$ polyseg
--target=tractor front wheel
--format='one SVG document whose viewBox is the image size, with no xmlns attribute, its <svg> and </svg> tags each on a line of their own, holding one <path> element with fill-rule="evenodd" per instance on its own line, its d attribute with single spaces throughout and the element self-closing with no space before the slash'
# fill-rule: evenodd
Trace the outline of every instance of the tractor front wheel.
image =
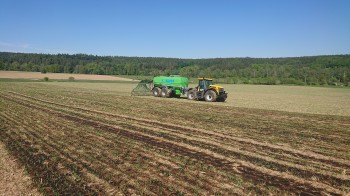
<svg viewBox="0 0 350 196">
<path fill-rule="evenodd" d="M 216 93 L 212 90 L 209 90 L 205 93 L 204 98 L 205 96 L 205 101 L 210 102 L 215 102 L 217 98 L 217 97 Z"/>
</svg>

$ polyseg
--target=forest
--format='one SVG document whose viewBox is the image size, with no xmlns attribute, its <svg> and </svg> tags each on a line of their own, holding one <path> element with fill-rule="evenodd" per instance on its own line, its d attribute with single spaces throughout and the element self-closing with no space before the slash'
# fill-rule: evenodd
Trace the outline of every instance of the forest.
<svg viewBox="0 0 350 196">
<path fill-rule="evenodd" d="M 189 77 L 211 77 L 215 78 L 217 82 L 224 83 L 266 84 L 272 84 L 321 85 L 350 85 L 350 55 L 334 55 L 316 56 L 273 58 L 252 58 L 248 57 L 238 58 L 185 59 L 177 58 L 143 57 L 105 56 L 88 55 L 86 54 L 44 54 L 22 53 L 0 52 L 0 70 L 15 71 L 29 71 L 38 72 L 95 74 L 104 75 L 132 75 L 145 76 L 168 75 L 181 75 Z"/>
</svg>

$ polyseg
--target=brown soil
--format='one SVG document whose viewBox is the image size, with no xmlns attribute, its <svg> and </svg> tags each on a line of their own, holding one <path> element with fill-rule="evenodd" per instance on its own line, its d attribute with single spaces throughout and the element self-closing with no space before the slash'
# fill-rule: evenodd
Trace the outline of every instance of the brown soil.
<svg viewBox="0 0 350 196">
<path fill-rule="evenodd" d="M 5 145 L 0 142 L 0 195 L 41 195 L 36 189 L 33 185 L 31 179 L 22 167 L 19 166 L 15 158 L 8 154 L 7 150 L 5 149 Z"/>
</svg>

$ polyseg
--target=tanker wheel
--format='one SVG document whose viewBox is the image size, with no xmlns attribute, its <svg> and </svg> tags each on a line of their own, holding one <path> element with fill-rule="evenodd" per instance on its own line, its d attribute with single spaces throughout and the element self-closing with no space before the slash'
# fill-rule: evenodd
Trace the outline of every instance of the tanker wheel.
<svg viewBox="0 0 350 196">
<path fill-rule="evenodd" d="M 191 90 L 187 92 L 187 98 L 190 100 L 194 100 L 195 98 L 195 92 L 192 90 Z"/>
<path fill-rule="evenodd" d="M 153 90 L 153 93 L 154 97 L 159 97 L 161 94 L 161 89 L 157 87 L 156 86 Z"/>
<path fill-rule="evenodd" d="M 168 98 L 169 98 L 171 94 L 171 90 L 167 88 L 162 88 L 161 93 L 161 97 Z"/>
<path fill-rule="evenodd" d="M 205 93 L 204 98 L 205 96 L 205 101 L 210 102 L 215 102 L 217 98 L 217 96 L 215 92 L 211 90 L 209 90 Z"/>
</svg>

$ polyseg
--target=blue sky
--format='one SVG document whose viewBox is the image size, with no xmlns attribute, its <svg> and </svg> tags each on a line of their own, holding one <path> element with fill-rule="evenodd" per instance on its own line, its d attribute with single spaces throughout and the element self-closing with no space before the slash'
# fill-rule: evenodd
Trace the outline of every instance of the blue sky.
<svg viewBox="0 0 350 196">
<path fill-rule="evenodd" d="M 157 57 L 194 58 L 239 57 L 285 57 L 342 54 L 350 54 L 350 0 L 344 0 L 133 0 L 117 1 L 97 0 L 93 1 L 85 0 L 0 0 L 0 51 L 36 53 L 83 53 L 97 55 Z"/>
</svg>

